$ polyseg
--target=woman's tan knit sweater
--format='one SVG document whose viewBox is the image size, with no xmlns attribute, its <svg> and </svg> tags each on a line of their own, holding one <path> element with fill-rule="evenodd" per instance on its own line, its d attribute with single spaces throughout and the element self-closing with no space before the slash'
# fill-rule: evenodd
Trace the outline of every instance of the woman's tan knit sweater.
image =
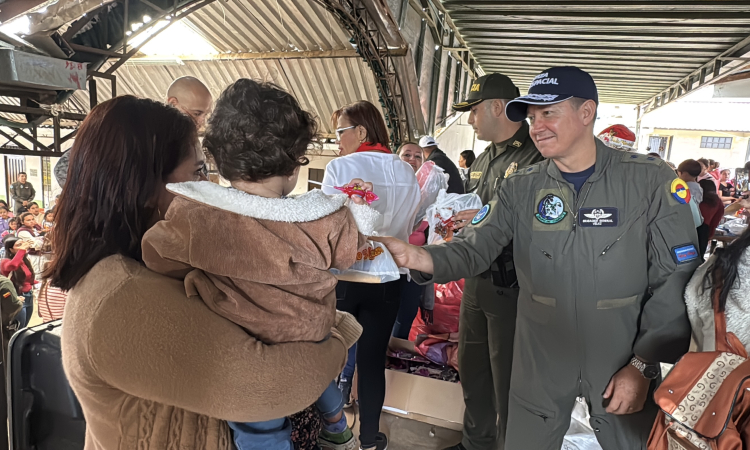
<svg viewBox="0 0 750 450">
<path fill-rule="evenodd" d="M 187 298 L 182 281 L 155 274 L 136 261 L 120 256 L 112 256 L 100 262 L 70 291 L 63 323 L 62 340 L 64 368 L 73 389 L 82 405 L 87 423 L 85 450 L 223 450 L 233 448 L 226 420 L 245 422 L 262 421 L 294 414 L 312 404 L 343 367 L 347 349 L 356 339 L 360 329 L 351 316 L 339 314 L 332 338 L 319 344 L 301 342 L 268 346 L 256 341 L 238 326 L 212 312 L 199 298 Z"/>
</svg>

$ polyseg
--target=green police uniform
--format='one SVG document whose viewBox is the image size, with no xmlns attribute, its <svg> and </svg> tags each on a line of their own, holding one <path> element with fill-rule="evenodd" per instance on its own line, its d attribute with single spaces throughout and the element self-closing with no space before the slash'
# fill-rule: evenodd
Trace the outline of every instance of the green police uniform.
<svg viewBox="0 0 750 450">
<path fill-rule="evenodd" d="M 469 450 L 483 450 L 503 447 L 506 425 L 511 372 L 518 291 L 512 264 L 512 253 L 509 247 L 493 265 L 484 267 L 482 275 L 466 278 L 460 316 L 459 337 L 459 368 L 466 407 L 464 418 L 464 434 L 463 445 Z M 527 123 L 523 122 L 520 129 L 509 139 L 500 143 L 490 145 L 472 164 L 468 186 L 471 192 L 477 193 L 485 204 L 489 203 L 496 195 L 506 176 L 529 165 L 543 160 L 530 137 Z"/>
<path fill-rule="evenodd" d="M 657 410 L 650 395 L 642 412 L 619 416 L 608 414 L 602 396 L 612 376 L 629 362 L 633 354 L 651 362 L 673 362 L 689 348 L 690 327 L 681 293 L 698 263 L 697 236 L 686 200 L 690 192 L 661 159 L 612 150 L 597 140 L 595 171 L 576 194 L 573 185 L 566 182 L 556 164 L 550 159 L 514 173 L 503 184 L 498 197 L 484 207 L 464 230 L 449 244 L 425 247 L 434 260 L 433 282 L 442 283 L 482 273 L 511 241 L 520 289 L 505 449 L 512 450 L 560 450 L 576 397 L 585 396 L 591 412 L 591 423 L 604 450 L 644 449 Z M 418 281 L 427 279 L 421 274 L 412 272 Z"/>
</svg>

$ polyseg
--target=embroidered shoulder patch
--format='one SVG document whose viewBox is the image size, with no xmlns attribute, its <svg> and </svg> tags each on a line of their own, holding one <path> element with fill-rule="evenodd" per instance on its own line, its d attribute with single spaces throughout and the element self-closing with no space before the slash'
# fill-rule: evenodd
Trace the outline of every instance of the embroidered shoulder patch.
<svg viewBox="0 0 750 450">
<path fill-rule="evenodd" d="M 698 251 L 693 244 L 683 244 L 672 248 L 672 253 L 676 263 L 679 264 L 683 264 L 692 261 L 697 260 L 699 256 Z"/>
<path fill-rule="evenodd" d="M 622 158 L 622 162 L 630 162 L 646 164 L 650 164 L 659 165 L 663 163 L 662 159 L 655 157 L 636 153 L 626 152 Z"/>
<path fill-rule="evenodd" d="M 487 217 L 491 209 L 491 208 L 490 204 L 485 204 L 479 211 L 472 220 L 471 223 L 473 225 L 479 224 L 481 222 Z"/>
<path fill-rule="evenodd" d="M 682 204 L 687 204 L 691 198 L 691 194 L 687 183 L 682 180 L 678 178 L 673 181 L 671 185 L 670 192 L 676 201 Z"/>
</svg>

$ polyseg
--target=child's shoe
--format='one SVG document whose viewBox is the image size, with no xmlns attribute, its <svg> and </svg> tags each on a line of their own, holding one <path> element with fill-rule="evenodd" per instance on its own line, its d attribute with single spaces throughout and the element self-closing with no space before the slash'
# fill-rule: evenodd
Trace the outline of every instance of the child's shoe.
<svg viewBox="0 0 750 450">
<path fill-rule="evenodd" d="M 343 432 L 339 433 L 333 433 L 323 429 L 318 438 L 318 444 L 322 450 L 357 450 L 358 448 L 357 444 L 351 429 L 347 426 Z"/>
</svg>

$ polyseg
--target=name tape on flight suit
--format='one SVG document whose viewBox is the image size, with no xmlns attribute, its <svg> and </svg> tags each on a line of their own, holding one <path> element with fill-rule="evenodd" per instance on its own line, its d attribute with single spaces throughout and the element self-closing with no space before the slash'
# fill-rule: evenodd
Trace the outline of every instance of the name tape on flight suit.
<svg viewBox="0 0 750 450">
<path fill-rule="evenodd" d="M 614 207 L 581 207 L 579 210 L 578 222 L 580 227 L 614 227 L 618 225 L 619 216 L 618 209 Z"/>
</svg>

